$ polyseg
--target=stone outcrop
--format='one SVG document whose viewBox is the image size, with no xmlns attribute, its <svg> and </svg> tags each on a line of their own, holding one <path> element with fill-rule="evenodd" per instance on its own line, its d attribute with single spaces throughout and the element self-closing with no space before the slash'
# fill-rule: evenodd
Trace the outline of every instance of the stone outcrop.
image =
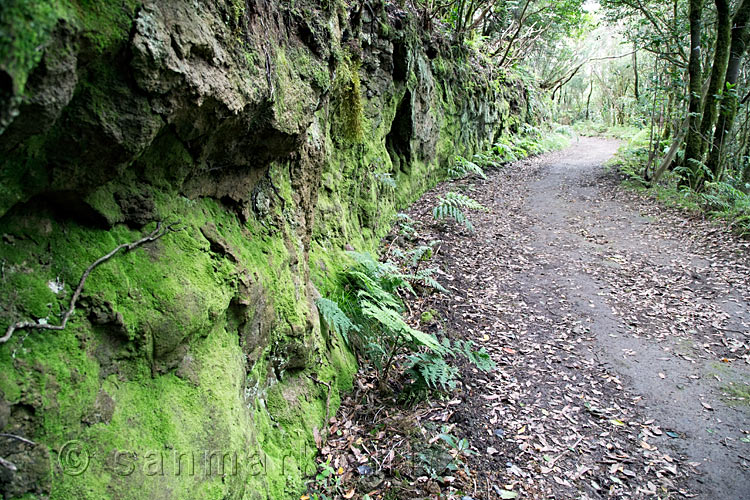
<svg viewBox="0 0 750 500">
<path fill-rule="evenodd" d="M 357 367 L 341 341 L 321 333 L 314 299 L 335 291 L 344 248 L 373 249 L 397 210 L 435 184 L 454 153 L 478 149 L 527 119 L 526 89 L 520 83 L 487 73 L 436 33 L 422 33 L 419 17 L 389 3 L 373 2 L 349 8 L 340 3 L 219 0 L 85 3 L 77 0 L 28 2 L 16 0 L 3 7 L 0 28 L 14 36 L 0 47 L 0 134 L 1 328 L 19 319 L 57 322 L 85 267 L 119 244 L 134 240 L 160 220 L 175 224 L 178 230 L 149 245 L 111 259 L 93 272 L 66 331 L 19 331 L 0 350 L 0 431 L 28 437 L 36 446 L 13 440 L 0 441 L 0 456 L 18 466 L 16 473 L 0 467 L 0 488 L 8 499 L 28 494 L 56 498 L 287 498 L 299 493 L 304 475 L 314 470 L 315 438 L 323 423 L 329 392 L 318 380 L 332 383 L 331 403 L 335 406 Z M 187 475 L 175 457 L 194 458 L 193 475 Z M 389 173 L 396 182 L 396 189 L 380 184 L 376 175 Z"/>
</svg>

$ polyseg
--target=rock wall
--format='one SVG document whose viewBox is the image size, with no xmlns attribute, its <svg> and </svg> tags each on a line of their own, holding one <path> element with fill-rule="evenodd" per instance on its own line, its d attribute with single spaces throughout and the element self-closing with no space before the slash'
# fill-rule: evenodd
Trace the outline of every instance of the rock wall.
<svg viewBox="0 0 750 500">
<path fill-rule="evenodd" d="M 491 75 L 464 53 L 454 53 L 439 34 L 423 32 L 418 17 L 391 4 L 261 0 L 162 1 L 10 0 L 0 10 L 0 224 L 0 328 L 22 319 L 57 324 L 85 268 L 120 244 L 137 240 L 161 221 L 175 229 L 157 241 L 120 254 L 93 270 L 65 331 L 19 330 L 0 349 L 0 431 L 33 440 L 0 439 L 0 457 L 18 468 L 0 467 L 0 490 L 6 498 L 102 499 L 155 498 L 292 498 L 300 495 L 304 475 L 314 472 L 314 456 L 326 413 L 334 414 L 341 392 L 350 388 L 357 364 L 340 339 L 321 330 L 313 299 L 335 291 L 344 248 L 374 249 L 397 210 L 437 183 L 454 152 L 479 148 L 527 119 L 526 89 L 518 82 Z"/>
</svg>

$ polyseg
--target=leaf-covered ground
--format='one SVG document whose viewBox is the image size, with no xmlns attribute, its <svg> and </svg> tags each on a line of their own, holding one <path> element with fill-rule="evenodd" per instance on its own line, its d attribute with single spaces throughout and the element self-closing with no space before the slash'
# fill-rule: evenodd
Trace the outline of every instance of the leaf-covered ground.
<svg viewBox="0 0 750 500">
<path fill-rule="evenodd" d="M 498 369 L 486 375 L 464 365 L 460 387 L 447 398 L 433 398 L 406 409 L 398 405 L 399 386 L 391 397 L 382 396 L 366 372 L 333 421 L 322 455 L 334 469 L 337 483 L 327 490 L 348 498 L 436 498 L 728 498 L 745 498 L 750 490 L 750 245 L 711 223 L 664 208 L 643 196 L 619 188 L 616 177 L 601 166 L 614 152 L 618 143 L 601 139 L 580 139 L 567 150 L 512 164 L 482 180 L 460 181 L 440 186 L 423 197 L 408 213 L 420 222 L 416 240 L 395 242 L 405 246 L 443 240 L 433 260 L 443 271 L 437 278 L 451 293 L 414 298 L 409 303 L 410 321 L 424 330 L 472 340 L 490 351 Z M 449 190 L 465 192 L 491 210 L 470 214 L 475 232 L 431 220 L 435 200 Z"/>
</svg>

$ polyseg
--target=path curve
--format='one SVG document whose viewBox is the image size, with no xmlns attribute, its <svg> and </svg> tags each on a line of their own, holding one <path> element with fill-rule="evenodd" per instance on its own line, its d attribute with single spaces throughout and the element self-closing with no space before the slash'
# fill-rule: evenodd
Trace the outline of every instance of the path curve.
<svg viewBox="0 0 750 500">
<path fill-rule="evenodd" d="M 747 244 L 708 222 L 693 219 L 624 190 L 603 166 L 619 147 L 616 141 L 582 137 L 565 150 L 513 164 L 481 181 L 446 184 L 425 195 L 409 212 L 435 230 L 424 239 L 438 237 L 444 241 L 436 257 L 452 295 L 434 304 L 448 329 L 487 348 L 499 369 L 486 376 L 464 367 L 464 383 L 457 397 L 445 406 L 454 434 L 468 438 L 477 452 L 468 462 L 479 478 L 470 494 L 474 498 L 509 497 L 507 491 L 519 492 L 519 498 L 707 498 L 738 499 L 750 497 L 750 405 L 738 397 L 750 381 L 750 262 Z M 444 229 L 428 221 L 437 196 L 449 190 L 463 190 L 492 210 L 487 214 L 471 214 L 476 233 Z"/>
</svg>

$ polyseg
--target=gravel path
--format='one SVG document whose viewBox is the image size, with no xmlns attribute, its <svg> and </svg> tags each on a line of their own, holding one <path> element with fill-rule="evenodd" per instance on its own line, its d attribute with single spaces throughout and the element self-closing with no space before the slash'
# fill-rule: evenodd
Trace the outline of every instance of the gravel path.
<svg viewBox="0 0 750 500">
<path fill-rule="evenodd" d="M 498 368 L 483 374 L 467 365 L 461 366 L 461 384 L 447 398 L 433 397 L 414 406 L 400 404 L 409 387 L 396 383 L 388 395 L 378 391 L 374 373 L 366 365 L 331 423 L 329 439 L 321 451 L 321 462 L 330 463 L 341 475 L 338 490 L 342 498 L 458 498 L 468 500 L 507 498 L 532 499 L 689 498 L 750 499 L 750 245 L 709 222 L 667 208 L 622 187 L 603 166 L 619 147 L 617 141 L 581 138 L 565 150 L 508 165 L 484 180 L 469 179 L 441 184 L 409 208 L 418 237 L 405 240 L 392 234 L 386 241 L 402 250 L 442 241 L 428 265 L 443 270 L 435 277 L 451 294 L 423 293 L 408 300 L 408 322 L 434 335 L 470 339 L 490 353 Z M 469 213 L 475 232 L 431 218 L 437 198 L 450 190 L 468 194 L 490 210 Z M 454 437 L 452 447 L 444 444 L 446 434 Z"/>
<path fill-rule="evenodd" d="M 444 404 L 444 421 L 455 424 L 452 433 L 467 438 L 477 453 L 467 460 L 477 478 L 470 494 L 476 498 L 569 498 L 750 498 L 750 408 L 746 398 L 750 376 L 750 272 L 748 246 L 710 223 L 693 219 L 622 190 L 602 166 L 617 149 L 617 141 L 581 138 L 568 149 L 508 166 L 485 181 L 454 183 L 436 188 L 411 208 L 410 214 L 433 229 L 424 239 L 439 238 L 445 241 L 436 258 L 446 274 L 439 278 L 453 293 L 431 304 L 441 313 L 446 329 L 486 347 L 499 369 L 486 376 L 464 367 L 464 384 L 455 399 Z M 437 194 L 462 189 L 492 210 L 486 214 L 472 214 L 475 233 L 437 227 L 429 218 Z"/>
</svg>

